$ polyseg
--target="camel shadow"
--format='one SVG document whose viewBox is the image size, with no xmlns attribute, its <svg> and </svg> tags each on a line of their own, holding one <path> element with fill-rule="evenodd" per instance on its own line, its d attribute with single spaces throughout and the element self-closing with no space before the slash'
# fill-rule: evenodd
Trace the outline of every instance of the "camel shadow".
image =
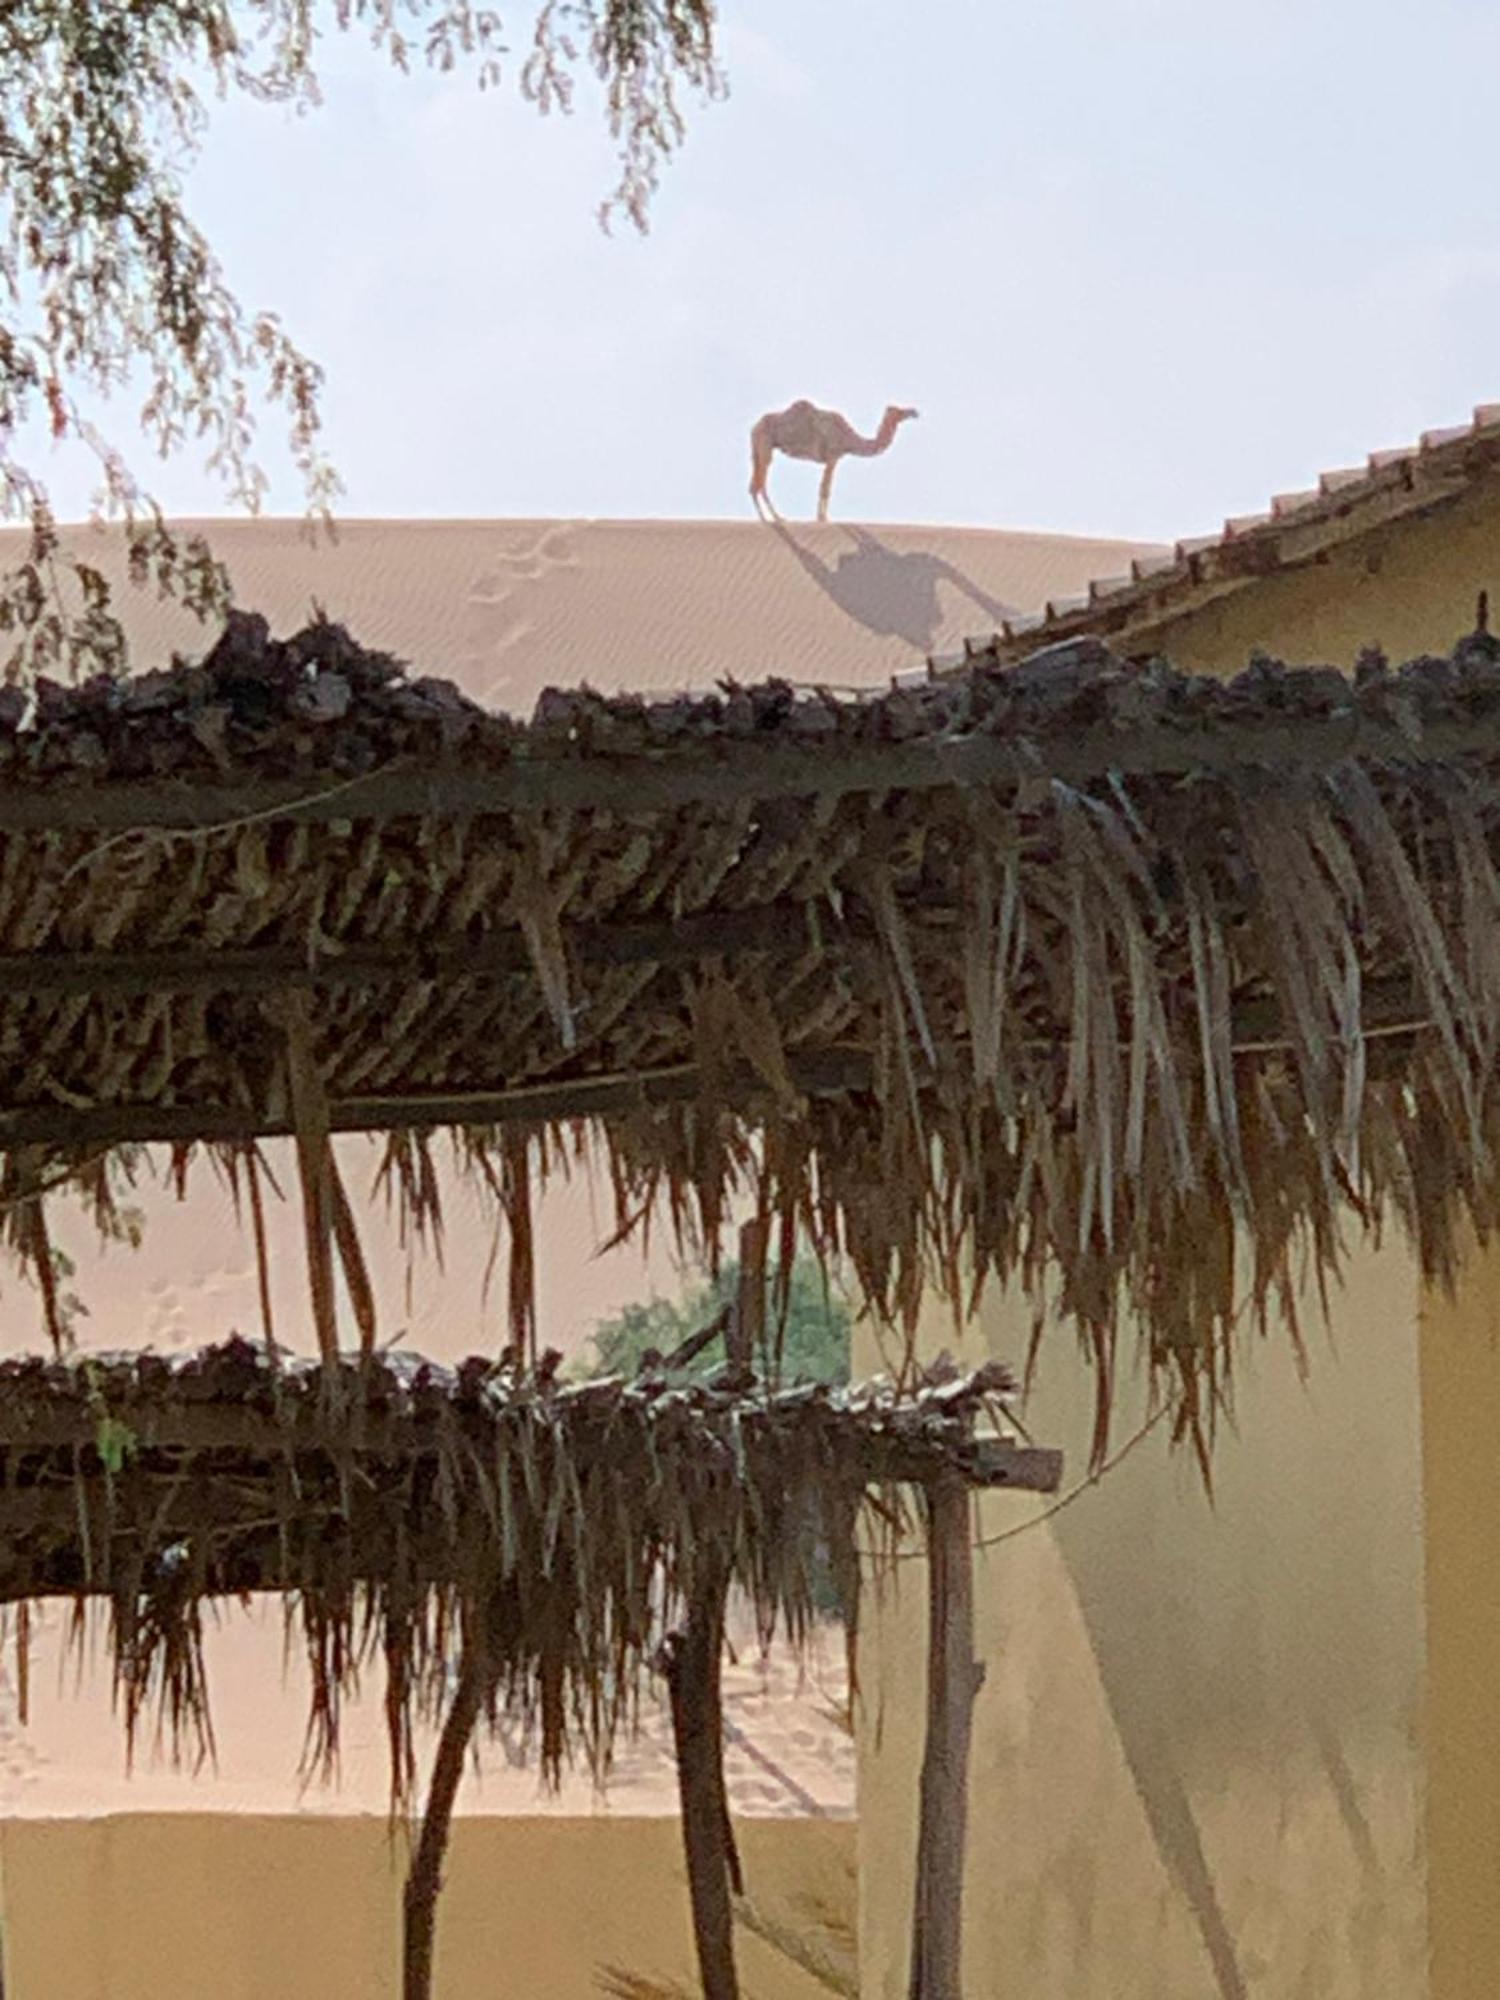
<svg viewBox="0 0 1500 2000">
<path fill-rule="evenodd" d="M 854 526 L 844 530 L 855 545 L 830 565 L 802 543 L 784 522 L 774 521 L 771 526 L 804 571 L 844 614 L 878 636 L 898 638 L 923 655 L 932 651 L 944 618 L 938 587 L 945 583 L 962 595 L 996 630 L 1016 609 L 992 597 L 952 563 L 924 551 L 897 552 L 866 529 Z"/>
</svg>

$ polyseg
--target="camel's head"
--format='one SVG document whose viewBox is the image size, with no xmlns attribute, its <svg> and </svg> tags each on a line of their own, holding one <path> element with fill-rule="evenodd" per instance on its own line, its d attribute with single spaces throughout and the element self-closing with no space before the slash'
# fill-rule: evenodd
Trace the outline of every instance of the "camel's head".
<svg viewBox="0 0 1500 2000">
<path fill-rule="evenodd" d="M 900 423 L 918 418 L 919 412 L 914 408 L 891 405 L 887 406 L 884 416 L 884 424 L 894 430 Z"/>
</svg>

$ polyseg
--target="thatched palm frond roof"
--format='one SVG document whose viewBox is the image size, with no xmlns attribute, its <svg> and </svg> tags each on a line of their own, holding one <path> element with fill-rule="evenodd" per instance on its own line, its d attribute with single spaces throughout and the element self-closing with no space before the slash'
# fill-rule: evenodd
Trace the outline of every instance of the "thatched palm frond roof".
<svg viewBox="0 0 1500 2000">
<path fill-rule="evenodd" d="M 1095 1347 L 1106 1407 L 1115 1332 L 1128 1319 L 1184 1389 L 1189 1417 L 1240 1308 L 1244 1248 L 1255 1306 L 1291 1295 L 1302 1252 L 1333 1273 L 1348 1219 L 1399 1215 L 1432 1273 L 1448 1267 L 1460 1226 L 1494 1217 L 1500 993 L 1500 647 L 1480 633 L 1445 660 L 1363 664 L 1357 677 L 1259 662 L 1230 684 L 1116 662 L 1092 643 L 851 700 L 776 683 L 663 701 L 553 693 L 527 724 L 487 713 L 321 626 L 281 645 L 241 618 L 203 665 L 123 683 L 39 691 L 36 716 L 0 733 L 0 1142 L 10 1150 L 4 1223 L 24 1255 L 45 1254 L 33 1189 L 86 1160 L 103 1213 L 103 1155 L 123 1142 L 215 1147 L 230 1170 L 254 1141 L 295 1129 L 386 1133 L 388 1176 L 420 1208 L 429 1135 L 446 1127 L 525 1245 L 534 1170 L 587 1127 L 604 1138 L 626 1225 L 661 1201 L 712 1236 L 737 1196 L 850 1257 L 882 1310 L 910 1313 L 935 1272 L 959 1290 L 976 1274 L 1059 1292 Z"/>
<path fill-rule="evenodd" d="M 411 1720 L 440 1710 L 461 1638 L 478 1619 L 504 1651 L 497 1699 L 508 1715 L 535 1725 L 548 1771 L 574 1750 L 602 1774 L 665 1632 L 707 1574 L 727 1573 L 765 1631 L 805 1637 L 820 1550 L 829 1549 L 851 1583 L 854 1516 L 873 1487 L 889 1520 L 902 1515 L 901 1487 L 955 1474 L 969 1484 L 1050 1490 L 1058 1484 L 1059 1454 L 1019 1446 L 994 1429 L 1010 1379 L 999 1366 L 908 1386 L 760 1388 L 753 1381 L 707 1386 L 661 1376 L 562 1383 L 550 1369 L 475 1359 L 452 1371 L 404 1355 L 330 1368 L 283 1362 L 237 1340 L 189 1357 L 114 1356 L 0 1362 L 0 1604 L 58 1595 L 104 1600 L 128 1723 L 157 1698 L 177 1726 L 207 1717 L 199 1621 L 211 1599 L 263 1591 L 282 1593 L 312 1665 L 315 1736 L 336 1749 L 340 1703 L 372 1656 L 383 1662 L 398 1777 L 409 1777 Z"/>
</svg>

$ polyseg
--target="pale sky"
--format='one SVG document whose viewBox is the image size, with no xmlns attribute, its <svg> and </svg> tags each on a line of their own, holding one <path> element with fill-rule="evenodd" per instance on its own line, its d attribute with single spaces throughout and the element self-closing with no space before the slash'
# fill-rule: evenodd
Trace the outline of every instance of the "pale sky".
<svg viewBox="0 0 1500 2000">
<path fill-rule="evenodd" d="M 1500 396 L 1500 172 L 1493 142 L 1500 8 L 1483 0 L 1268 0 L 1234 9 L 1202 0 L 722 0 L 730 101 L 693 108 L 688 143 L 668 172 L 649 238 L 599 233 L 594 208 L 611 183 L 612 151 L 590 100 L 571 121 L 541 120 L 514 88 L 481 96 L 469 78 L 394 77 L 360 42 L 332 40 L 325 51 L 326 106 L 305 120 L 255 104 L 221 108 L 189 193 L 248 305 L 273 305 L 327 369 L 328 442 L 346 482 L 345 514 L 748 517 L 746 432 L 759 412 L 806 394 L 871 429 L 887 400 L 922 410 L 885 459 L 841 469 L 835 510 L 846 518 L 1051 529 L 1161 539 L 1213 530 L 1222 520 Z M 178 511 L 222 511 L 211 482 L 186 462 L 156 475 L 156 491 Z M 789 514 L 810 513 L 815 472 L 781 465 L 774 488 Z M 298 511 L 296 484 L 278 475 L 269 511 Z M 65 512 L 84 492 L 57 482 Z"/>
</svg>

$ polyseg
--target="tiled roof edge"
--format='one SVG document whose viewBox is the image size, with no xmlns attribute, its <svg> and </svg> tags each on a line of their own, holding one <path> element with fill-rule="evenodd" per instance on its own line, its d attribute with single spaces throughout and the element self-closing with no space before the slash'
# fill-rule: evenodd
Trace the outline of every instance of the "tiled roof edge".
<svg viewBox="0 0 1500 2000">
<path fill-rule="evenodd" d="M 1011 661 L 1048 644 L 1088 634 L 1117 644 L 1260 578 L 1309 563 L 1342 542 L 1354 540 L 1387 522 L 1457 496 L 1484 475 L 1500 467 L 1500 403 L 1479 405 L 1466 425 L 1427 431 L 1413 447 L 1371 453 L 1364 467 L 1323 472 L 1314 489 L 1275 496 L 1266 512 L 1227 520 L 1218 535 L 1180 540 L 1170 551 L 1135 558 L 1129 576 L 1096 579 L 1082 595 L 1050 601 L 1039 614 L 1006 619 L 997 632 L 966 640 L 965 651 Z M 928 670 L 941 674 L 956 663 L 933 657 Z"/>
</svg>

